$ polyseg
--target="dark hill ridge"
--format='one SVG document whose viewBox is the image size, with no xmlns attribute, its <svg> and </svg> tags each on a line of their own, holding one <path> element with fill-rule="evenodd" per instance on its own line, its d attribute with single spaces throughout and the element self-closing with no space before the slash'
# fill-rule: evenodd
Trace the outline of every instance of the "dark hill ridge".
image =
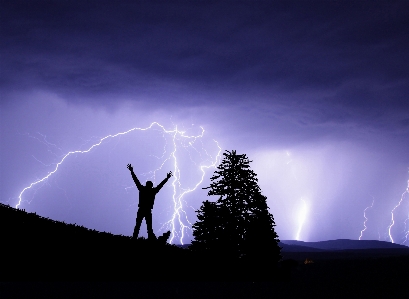
<svg viewBox="0 0 409 299">
<path fill-rule="evenodd" d="M 288 245 L 302 247 L 314 248 L 316 249 L 329 251 L 340 250 L 347 250 L 370 249 L 408 249 L 409 251 L 409 247 L 402 245 L 389 242 L 374 240 L 360 240 L 340 239 L 335 240 L 331 240 L 315 242 L 308 242 L 292 240 L 281 240 L 281 243 Z"/>
<path fill-rule="evenodd" d="M 340 239 L 335 240 L 312 242 L 308 242 L 293 240 L 281 240 L 278 245 L 282 248 L 282 252 L 319 252 L 332 251 L 349 250 L 353 250 L 388 249 L 393 249 L 408 250 L 409 253 L 409 247 L 404 245 L 396 244 L 389 242 L 374 240 L 360 240 Z M 186 244 L 177 246 L 184 248 L 188 248 L 190 244 Z"/>
<path fill-rule="evenodd" d="M 283 240 L 279 243 L 282 248 L 281 252 L 284 259 L 293 259 L 303 263 L 307 258 L 315 261 L 344 260 L 352 260 L 373 259 L 404 256 L 409 256 L 409 247 L 403 245 L 395 244 L 388 242 L 373 240 L 358 240 L 341 239 L 337 240 L 332 240 L 316 242 L 307 242 L 292 240 Z"/>
<path fill-rule="evenodd" d="M 0 281 L 11 280 L 61 279 L 66 280 L 128 280 L 137 281 L 177 280 L 181 277 L 191 281 L 212 280 L 253 280 L 257 274 L 264 275 L 266 264 L 243 260 L 222 260 L 194 254 L 189 250 L 185 250 L 190 244 L 179 246 L 150 241 L 142 238 L 134 240 L 129 237 L 91 230 L 84 227 L 57 221 L 0 204 L 0 258 L 9 263 L 3 263 L 0 273 Z M 401 245 L 378 241 L 334 240 L 319 242 L 308 242 L 285 240 L 280 243 L 284 262 L 279 265 L 271 265 L 268 279 L 275 275 L 287 277 L 292 273 L 287 271 L 294 264 L 302 265 L 307 258 L 313 260 L 316 265 L 339 265 L 352 261 L 354 266 L 360 260 L 369 260 L 375 261 L 381 258 L 395 258 L 398 265 L 401 258 L 409 259 L 409 248 Z M 174 272 L 169 276 L 169 268 Z M 212 273 L 211 277 L 206 273 Z"/>
<path fill-rule="evenodd" d="M 381 258 L 405 256 L 409 256 L 409 247 L 402 245 L 388 242 L 373 240 L 358 240 L 341 239 L 337 240 L 332 240 L 316 242 L 307 242 L 292 240 L 281 240 L 278 245 L 282 248 L 281 253 L 283 260 L 292 259 L 302 263 L 308 258 L 315 261 L 342 260 L 376 259 Z M 177 246 L 184 248 L 188 248 L 190 244 L 179 245 Z"/>
<path fill-rule="evenodd" d="M 270 272 L 261 271 L 269 261 L 261 263 L 246 259 L 220 258 L 216 256 L 197 253 L 166 243 L 166 239 L 151 240 L 142 238 L 134 239 L 130 237 L 91 230 L 85 227 L 52 220 L 5 205 L 0 203 L 0 258 L 8 263 L 2 263 L 0 269 L 0 281 L 20 280 L 58 280 L 83 281 L 98 280 L 105 281 L 109 280 L 132 281 L 179 281 L 180 279 L 188 281 L 200 281 L 205 280 L 216 281 L 237 280 L 244 281 L 262 279 L 269 279 L 289 275 L 288 269 L 275 263 L 269 264 Z"/>
<path fill-rule="evenodd" d="M 76 280 L 81 279 L 113 279 L 161 279 L 165 270 L 157 273 L 157 269 L 174 268 L 174 262 L 186 255 L 184 250 L 164 242 L 147 240 L 141 237 L 135 240 L 130 237 L 92 230 L 85 227 L 53 220 L 2 204 L 0 204 L 0 258 L 13 262 L 3 264 L 0 273 L 0 279 L 22 279 L 51 278 Z M 152 267 L 144 267 L 145 271 L 134 271 L 141 267 L 141 262 L 151 261 Z"/>
</svg>

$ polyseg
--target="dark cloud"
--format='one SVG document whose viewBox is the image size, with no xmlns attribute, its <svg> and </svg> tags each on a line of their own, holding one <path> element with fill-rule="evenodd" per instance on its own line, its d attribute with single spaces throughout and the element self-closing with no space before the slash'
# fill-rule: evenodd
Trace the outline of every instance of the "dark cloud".
<svg viewBox="0 0 409 299">
<path fill-rule="evenodd" d="M 200 2 L 133 2 L 89 1 L 83 3 L 44 1 L 5 1 L 1 13 L 1 62 L 0 85 L 3 101 L 16 101 L 16 93 L 42 90 L 53 93 L 71 103 L 116 109 L 125 101 L 135 101 L 153 109 L 160 107 L 176 112 L 179 108 L 211 106 L 230 109 L 231 126 L 258 129 L 284 120 L 287 127 L 299 128 L 291 132 L 307 130 L 306 138 L 337 131 L 337 127 L 349 127 L 348 131 L 388 130 L 400 135 L 408 133 L 407 121 L 409 108 L 407 97 L 409 87 L 407 50 L 409 46 L 407 36 L 409 25 L 406 1 L 364 3 L 325 1 L 312 2 L 270 1 Z M 244 125 L 236 123 L 243 115 L 248 121 Z M 286 128 L 282 133 L 284 140 L 288 136 Z"/>
<path fill-rule="evenodd" d="M 337 94 L 323 100 L 352 110 L 362 108 L 359 112 L 409 108 L 405 95 L 408 91 L 408 59 L 406 53 L 409 43 L 406 37 L 409 24 L 406 12 L 409 5 L 404 1 L 363 3 L 323 1 L 315 2 L 246 2 L 180 2 L 176 3 L 124 2 L 118 3 L 101 1 L 84 3 L 43 1 L 9 1 L 2 6 L 2 68 L 1 85 L 3 89 L 50 89 L 73 101 L 83 96 L 92 97 L 108 94 L 155 95 L 158 99 L 165 94 L 178 100 L 173 86 L 190 90 L 194 93 L 206 90 L 234 92 L 238 94 L 250 94 L 254 91 L 265 90 L 266 94 L 337 90 Z M 392 90 L 385 90 L 385 86 L 395 85 Z"/>
</svg>

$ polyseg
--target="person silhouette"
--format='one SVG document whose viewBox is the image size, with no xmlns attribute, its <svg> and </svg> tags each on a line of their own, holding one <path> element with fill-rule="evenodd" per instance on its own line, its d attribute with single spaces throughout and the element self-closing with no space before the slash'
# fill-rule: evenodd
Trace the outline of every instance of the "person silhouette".
<svg viewBox="0 0 409 299">
<path fill-rule="evenodd" d="M 155 199 L 155 196 L 160 190 L 172 175 L 172 172 L 167 173 L 167 177 L 156 187 L 153 187 L 153 183 L 151 181 L 147 181 L 145 186 L 142 185 L 134 173 L 132 165 L 128 163 L 127 167 L 131 172 L 132 177 L 139 191 L 139 201 L 137 215 L 136 219 L 136 223 L 133 234 L 133 238 L 137 238 L 139 233 L 140 227 L 144 217 L 147 225 L 148 237 L 150 239 L 156 239 L 155 235 L 152 228 L 152 211 Z"/>
</svg>

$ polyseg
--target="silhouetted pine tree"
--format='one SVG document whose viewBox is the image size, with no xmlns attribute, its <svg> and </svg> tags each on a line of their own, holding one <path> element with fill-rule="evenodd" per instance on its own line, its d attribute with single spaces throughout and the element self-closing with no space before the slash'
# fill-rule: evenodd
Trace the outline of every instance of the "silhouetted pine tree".
<svg viewBox="0 0 409 299">
<path fill-rule="evenodd" d="M 194 239 L 191 246 L 191 250 L 206 252 L 222 256 L 239 257 L 249 259 L 267 259 L 272 262 L 281 260 L 279 243 L 278 237 L 274 229 L 275 224 L 273 216 L 269 213 L 266 198 L 261 193 L 256 175 L 250 168 L 248 159 L 245 154 L 239 155 L 234 151 L 225 151 L 223 160 L 211 178 L 212 184 L 204 189 L 209 189 L 208 196 L 213 195 L 220 196 L 216 202 L 205 201 L 198 211 L 198 220 L 193 226 L 193 233 Z"/>
</svg>

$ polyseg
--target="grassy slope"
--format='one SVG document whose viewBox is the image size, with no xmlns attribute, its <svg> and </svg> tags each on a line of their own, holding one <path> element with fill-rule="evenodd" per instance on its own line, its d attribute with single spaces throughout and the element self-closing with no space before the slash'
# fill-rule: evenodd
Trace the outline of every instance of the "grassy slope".
<svg viewBox="0 0 409 299">
<path fill-rule="evenodd" d="M 6 268 L 3 263 L 1 274 L 3 278 L 23 278 L 30 279 L 40 277 L 80 279 L 99 278 L 122 278 L 126 279 L 143 278 L 149 279 L 157 276 L 156 268 L 171 267 L 174 259 L 186 254 L 186 251 L 169 244 L 164 245 L 151 242 L 142 238 L 135 241 L 129 237 L 91 230 L 84 227 L 56 221 L 0 204 L 0 252 L 2 259 L 9 261 Z"/>
<path fill-rule="evenodd" d="M 299 261 L 297 266 L 287 268 L 283 265 L 276 275 L 270 275 L 268 281 L 252 283 L 252 279 L 262 272 L 274 273 L 274 269 L 268 268 L 261 263 L 252 268 L 245 268 L 235 260 L 234 263 L 207 261 L 201 257 L 194 257 L 186 250 L 170 245 L 160 245 L 141 239 L 134 241 L 128 237 L 115 235 L 89 230 L 83 227 L 57 222 L 5 206 L 0 204 L 0 256 L 2 260 L 0 271 L 0 281 L 25 280 L 57 280 L 82 281 L 87 280 L 131 281 L 117 289 L 118 284 L 104 284 L 103 288 L 99 285 L 90 283 L 82 285 L 88 294 L 94 293 L 99 296 L 108 294 L 115 295 L 143 293 L 155 297 L 169 294 L 176 298 L 224 298 L 231 296 L 238 298 L 271 298 L 278 294 L 288 297 L 313 296 L 317 298 L 370 298 L 388 297 L 406 292 L 409 279 L 409 256 L 383 257 L 379 258 L 327 259 L 317 259 L 314 264 L 305 265 Z M 43 293 L 52 292 L 60 297 L 63 293 L 70 297 L 75 295 L 75 284 L 53 285 L 42 283 L 31 285 L 25 284 L 24 288 L 28 291 L 31 287 Z M 0 283 L 1 292 L 17 292 L 18 287 L 17 283 Z M 224 282 L 214 283 L 199 282 L 208 280 L 218 280 L 223 281 L 246 280 L 251 282 L 233 283 Z M 163 281 L 174 281 L 167 284 Z M 142 283 L 137 281 L 152 281 Z"/>
<path fill-rule="evenodd" d="M 47 279 L 92 280 L 96 279 L 111 280 L 206 280 L 253 279 L 259 276 L 267 276 L 258 269 L 266 266 L 261 264 L 249 264 L 236 260 L 222 260 L 208 259 L 202 256 L 192 254 L 189 250 L 168 244 L 161 244 L 141 238 L 134 240 L 129 237 L 91 230 L 84 227 L 51 220 L 40 216 L 0 204 L 0 255 L 2 259 L 10 261 L 1 268 L 0 280 L 21 279 Z"/>
</svg>

